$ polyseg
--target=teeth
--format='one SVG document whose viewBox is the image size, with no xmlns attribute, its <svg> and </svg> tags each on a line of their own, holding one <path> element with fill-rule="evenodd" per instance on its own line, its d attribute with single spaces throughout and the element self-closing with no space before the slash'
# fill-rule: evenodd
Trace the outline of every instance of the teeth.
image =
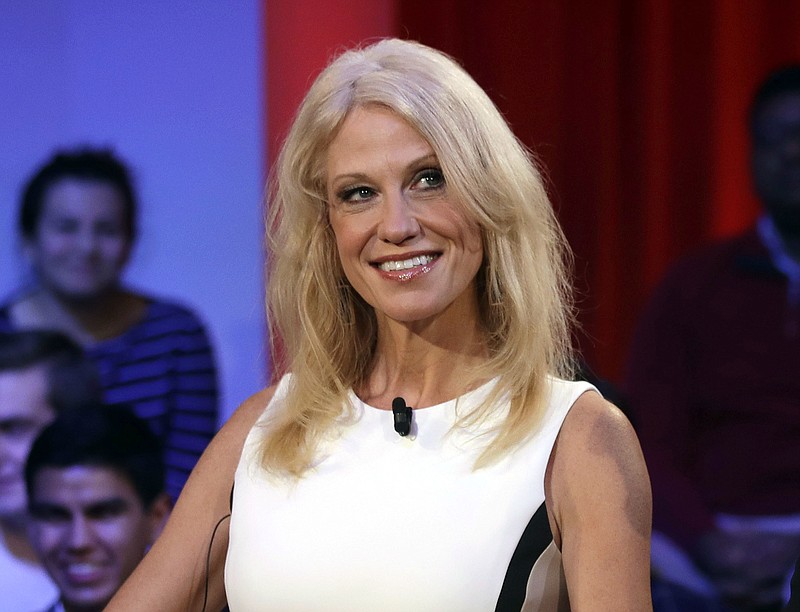
<svg viewBox="0 0 800 612">
<path fill-rule="evenodd" d="M 427 265 L 435 259 L 435 256 L 431 255 L 423 255 L 410 258 L 405 260 L 384 262 L 379 265 L 380 269 L 387 272 L 410 269 L 416 266 Z"/>
<path fill-rule="evenodd" d="M 97 570 L 98 566 L 92 563 L 72 563 L 67 566 L 67 570 L 70 574 L 77 575 L 84 575 L 89 574 Z"/>
</svg>

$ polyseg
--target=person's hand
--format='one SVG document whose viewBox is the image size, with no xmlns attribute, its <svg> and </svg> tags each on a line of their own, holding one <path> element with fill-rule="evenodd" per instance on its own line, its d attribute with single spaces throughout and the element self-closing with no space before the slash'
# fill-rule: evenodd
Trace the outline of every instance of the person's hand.
<svg viewBox="0 0 800 612">
<path fill-rule="evenodd" d="M 747 609 L 752 606 L 764 605 L 781 601 L 786 577 L 800 553 L 800 537 L 752 530 L 730 531 L 717 530 L 702 535 L 694 551 L 695 561 L 714 584 L 723 600 L 737 609 Z"/>
</svg>

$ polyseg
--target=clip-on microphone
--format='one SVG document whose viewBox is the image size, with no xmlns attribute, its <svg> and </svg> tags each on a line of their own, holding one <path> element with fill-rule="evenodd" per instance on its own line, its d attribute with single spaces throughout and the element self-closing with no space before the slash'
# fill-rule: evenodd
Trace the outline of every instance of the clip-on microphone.
<svg viewBox="0 0 800 612">
<path fill-rule="evenodd" d="M 394 429 L 399 435 L 404 437 L 408 435 L 411 429 L 412 417 L 412 408 L 407 406 L 405 400 L 401 397 L 396 397 L 392 402 L 392 409 L 394 420 Z"/>
</svg>

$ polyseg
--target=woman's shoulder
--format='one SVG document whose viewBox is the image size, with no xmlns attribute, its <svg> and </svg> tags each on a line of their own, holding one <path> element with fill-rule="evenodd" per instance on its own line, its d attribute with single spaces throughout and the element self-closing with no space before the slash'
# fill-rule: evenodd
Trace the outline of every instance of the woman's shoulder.
<svg viewBox="0 0 800 612">
<path fill-rule="evenodd" d="M 550 394 L 551 400 L 560 400 L 567 401 L 570 405 L 574 402 L 587 391 L 594 391 L 599 394 L 597 387 L 594 383 L 586 380 L 569 380 L 555 376 L 548 376 L 546 380 Z"/>
<path fill-rule="evenodd" d="M 555 428 L 556 433 L 562 429 L 564 422 L 577 405 L 585 395 L 591 395 L 603 399 L 596 387 L 590 383 L 582 380 L 569 380 L 549 375 L 545 380 L 546 408 L 543 418 L 543 428 Z"/>
<path fill-rule="evenodd" d="M 562 463 L 580 466 L 583 461 L 592 461 L 596 464 L 598 460 L 612 461 L 619 469 L 643 466 L 642 455 L 637 436 L 628 418 L 619 408 L 601 396 L 590 383 L 574 383 L 571 387 L 574 393 L 578 394 L 564 420 L 551 461 L 561 460 Z"/>
<path fill-rule="evenodd" d="M 629 420 L 620 409 L 600 395 L 591 383 L 580 381 L 568 382 L 571 391 L 578 394 L 571 409 L 565 419 L 560 437 L 570 438 L 564 442 L 564 446 L 572 446 L 574 441 L 592 441 L 594 450 L 605 447 L 611 452 L 620 447 L 627 448 L 633 445 L 638 447 L 638 440 Z"/>
<path fill-rule="evenodd" d="M 234 412 L 223 428 L 227 428 L 231 430 L 231 435 L 235 438 L 243 442 L 249 432 L 264 413 L 272 400 L 280 385 L 279 383 L 265 388 L 252 395 L 241 404 Z"/>
<path fill-rule="evenodd" d="M 237 465 L 248 436 L 267 409 L 277 389 L 277 384 L 265 388 L 252 395 L 243 402 L 239 406 L 228 419 L 214 438 L 205 453 L 211 461 L 217 468 L 225 465 L 230 472 L 231 477 Z"/>
<path fill-rule="evenodd" d="M 566 416 L 551 455 L 549 469 L 549 487 L 554 509 L 565 506 L 564 501 L 569 505 L 577 505 L 572 511 L 581 513 L 580 508 L 596 507 L 614 496 L 640 502 L 642 506 L 633 511 L 636 516 L 649 518 L 650 488 L 648 475 L 637 436 L 630 422 L 622 411 L 595 392 L 584 392 L 576 400 Z"/>
<path fill-rule="evenodd" d="M 649 544 L 652 509 L 652 500 L 648 474 L 635 432 L 623 413 L 595 392 L 581 394 L 566 417 L 551 456 L 546 479 L 546 499 L 554 536 L 562 551 L 565 573 L 574 575 L 569 598 L 577 607 L 593 602 L 597 609 L 644 610 L 649 599 Z M 607 589 L 609 584 L 619 585 L 619 592 Z M 595 563 L 583 563 L 583 559 L 594 559 Z"/>
<path fill-rule="evenodd" d="M 234 413 L 235 417 L 240 411 L 242 414 L 242 420 L 244 425 L 249 425 L 249 429 L 266 413 L 267 409 L 273 401 L 279 402 L 286 394 L 292 378 L 291 374 L 285 374 L 275 382 L 269 386 L 254 394 L 244 401 Z"/>
</svg>

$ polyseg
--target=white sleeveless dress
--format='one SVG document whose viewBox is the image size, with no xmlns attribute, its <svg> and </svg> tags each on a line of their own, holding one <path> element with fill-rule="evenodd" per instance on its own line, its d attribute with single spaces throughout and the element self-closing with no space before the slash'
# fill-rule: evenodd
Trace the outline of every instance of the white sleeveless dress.
<svg viewBox="0 0 800 612">
<path fill-rule="evenodd" d="M 457 612 L 504 610 L 550 612 L 569 610 L 560 556 L 549 532 L 544 501 L 544 476 L 551 450 L 567 412 L 581 393 L 594 388 L 588 383 L 550 379 L 550 399 L 538 432 L 504 460 L 475 471 L 472 464 L 487 440 L 459 430 L 446 435 L 457 416 L 474 406 L 491 390 L 492 382 L 449 402 L 414 411 L 412 434 L 402 438 L 394 431 L 392 412 L 367 406 L 351 392 L 350 397 L 358 420 L 322 448 L 316 466 L 301 481 L 284 481 L 266 474 L 258 465 L 258 448 L 264 416 L 249 434 L 236 472 L 225 580 L 230 611 Z M 283 378 L 265 415 L 283 400 L 290 378 Z"/>
</svg>

